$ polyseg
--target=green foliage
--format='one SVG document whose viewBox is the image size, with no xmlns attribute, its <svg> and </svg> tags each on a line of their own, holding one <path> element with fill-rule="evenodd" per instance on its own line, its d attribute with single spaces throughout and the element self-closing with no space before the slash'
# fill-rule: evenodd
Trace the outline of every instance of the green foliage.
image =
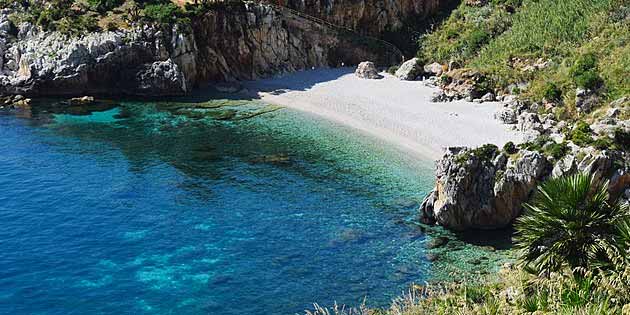
<svg viewBox="0 0 630 315">
<path fill-rule="evenodd" d="M 456 163 L 460 164 L 464 164 L 473 157 L 477 157 L 480 161 L 489 161 L 493 159 L 498 153 L 498 146 L 491 144 L 486 144 L 482 146 L 471 150 L 464 151 L 455 158 Z"/>
<path fill-rule="evenodd" d="M 525 204 L 526 212 L 517 222 L 515 226 L 517 233 L 517 248 L 523 251 L 522 262 L 542 274 L 546 274 L 568 267 L 572 270 L 579 268 L 592 271 L 597 268 L 610 269 L 615 261 L 613 253 L 624 253 L 628 248 L 627 241 L 623 241 L 623 234 L 630 234 L 627 223 L 630 222 L 630 212 L 627 205 L 609 201 L 607 186 L 596 181 L 593 177 L 582 173 L 567 177 L 551 179 L 541 185 L 531 204 Z"/>
<path fill-rule="evenodd" d="M 557 143 L 553 142 L 544 148 L 544 153 L 555 158 L 555 159 L 559 159 L 563 157 L 568 153 L 570 149 L 566 143 L 565 142 L 559 143 Z"/>
<path fill-rule="evenodd" d="M 598 73 L 594 70 L 590 70 L 574 77 L 574 81 L 577 86 L 592 90 L 597 88 L 602 85 L 602 81 Z"/>
<path fill-rule="evenodd" d="M 143 10 L 144 16 L 150 21 L 155 22 L 161 24 L 171 24 L 176 22 L 184 15 L 180 8 L 176 5 L 172 3 L 163 4 L 150 4 L 145 6 Z"/>
<path fill-rule="evenodd" d="M 94 32 L 100 29 L 98 25 L 97 19 L 93 16 L 87 15 L 79 15 L 81 16 L 69 17 L 64 17 L 55 22 L 55 26 L 56 30 L 62 33 L 72 35 L 78 35 L 83 34 L 89 32 Z"/>
<path fill-rule="evenodd" d="M 614 140 L 617 145 L 621 148 L 625 150 L 630 150 L 630 132 L 624 130 L 620 128 L 619 128 L 615 130 L 614 135 Z"/>
<path fill-rule="evenodd" d="M 569 133 L 569 139 L 575 144 L 582 147 L 587 146 L 593 143 L 592 131 L 590 127 L 586 122 L 582 121 L 578 121 L 574 129 Z"/>
<path fill-rule="evenodd" d="M 533 141 L 521 144 L 520 146 L 524 149 L 532 151 L 536 151 L 555 158 L 558 159 L 566 155 L 569 151 L 569 147 L 565 142 L 557 143 L 547 135 L 542 135 L 533 140 Z"/>
<path fill-rule="evenodd" d="M 503 147 L 503 151 L 508 154 L 514 154 L 518 152 L 518 149 L 512 141 L 508 141 Z"/>
<path fill-rule="evenodd" d="M 577 58 L 574 64 L 570 69 L 569 73 L 578 87 L 582 87 L 588 89 L 594 89 L 600 86 L 603 80 L 599 76 L 597 66 L 597 57 L 592 53 L 588 53 Z"/>
<path fill-rule="evenodd" d="M 494 89 L 505 88 L 511 84 L 526 81 L 532 88 L 521 93 L 534 101 L 545 99 L 571 103 L 571 96 L 576 87 L 596 90 L 607 100 L 630 94 L 630 78 L 627 74 L 630 64 L 630 25 L 627 21 L 630 14 L 625 0 L 581 0 L 567 1 L 545 0 L 492 0 L 485 6 L 470 7 L 464 2 L 439 26 L 420 40 L 419 56 L 428 61 L 448 62 L 455 59 L 462 67 L 473 68 L 489 76 Z M 532 67 L 526 71 L 524 67 L 533 65 L 538 58 L 551 62 L 543 69 Z"/>
<path fill-rule="evenodd" d="M 124 2 L 126 0 L 87 0 L 88 4 L 95 10 L 99 12 L 104 12 L 109 11 L 117 7 L 121 6 Z"/>
<path fill-rule="evenodd" d="M 6 8 L 13 4 L 15 0 L 0 0 L 0 8 Z"/>
<path fill-rule="evenodd" d="M 489 294 L 488 290 L 486 287 L 479 285 L 475 285 L 477 286 L 467 286 L 463 289 L 466 300 L 472 303 L 483 303 L 487 298 Z"/>
<path fill-rule="evenodd" d="M 543 89 L 543 97 L 546 99 L 550 101 L 557 101 L 561 100 L 562 92 L 555 83 L 551 82 L 546 82 Z"/>
<path fill-rule="evenodd" d="M 509 28 L 511 19 L 509 11 L 514 9 L 520 1 L 494 1 L 486 7 L 472 7 L 462 3 L 441 26 L 433 32 L 421 37 L 419 41 L 420 49 L 417 55 L 421 60 L 445 63 L 452 61 L 465 62 L 475 56 L 482 47 Z"/>
<path fill-rule="evenodd" d="M 573 77 L 574 76 L 593 70 L 597 68 L 597 57 L 593 53 L 589 53 L 578 57 L 575 62 L 571 68 L 570 73 Z"/>
<path fill-rule="evenodd" d="M 399 68 L 398 64 L 393 66 L 389 67 L 387 71 L 390 74 L 394 75 Z"/>
<path fill-rule="evenodd" d="M 29 1 L 28 9 L 23 12 L 11 14 L 11 20 L 14 24 L 18 24 L 22 22 L 29 22 L 39 26 L 48 31 L 59 31 L 66 34 L 73 35 L 79 35 L 87 32 L 91 32 L 99 30 L 97 18 L 92 14 L 86 13 L 82 13 L 76 10 L 72 9 L 73 0 L 53 0 L 48 2 L 34 1 Z"/>
</svg>

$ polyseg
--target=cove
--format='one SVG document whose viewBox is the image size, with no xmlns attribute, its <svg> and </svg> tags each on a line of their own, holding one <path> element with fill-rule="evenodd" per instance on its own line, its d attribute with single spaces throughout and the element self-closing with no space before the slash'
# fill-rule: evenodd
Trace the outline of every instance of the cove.
<svg viewBox="0 0 630 315">
<path fill-rule="evenodd" d="M 300 112 L 283 109 L 239 121 L 223 121 L 211 115 L 183 115 L 181 111 L 165 110 L 152 103 L 125 103 L 91 112 L 64 112 L 45 110 L 0 114 L 0 230 L 0 314 L 300 314 L 315 302 L 331 305 L 334 301 L 357 306 L 366 298 L 369 306 L 385 306 L 412 283 L 421 283 L 430 277 L 431 264 L 424 256 L 426 237 L 414 222 L 419 201 L 432 185 L 432 165 L 350 129 Z"/>
</svg>

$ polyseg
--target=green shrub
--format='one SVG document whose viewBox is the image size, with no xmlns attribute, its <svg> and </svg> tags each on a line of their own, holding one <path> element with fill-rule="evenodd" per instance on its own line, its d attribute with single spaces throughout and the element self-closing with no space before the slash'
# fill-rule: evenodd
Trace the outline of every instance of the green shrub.
<svg viewBox="0 0 630 315">
<path fill-rule="evenodd" d="M 390 74 L 394 75 L 399 68 L 398 64 L 393 66 L 389 67 L 387 71 Z"/>
<path fill-rule="evenodd" d="M 498 153 L 498 146 L 491 144 L 486 144 L 474 149 L 468 150 L 463 153 L 461 153 L 456 157 L 455 162 L 459 164 L 463 164 L 470 160 L 473 156 L 478 158 L 482 161 L 489 161 L 495 157 Z"/>
<path fill-rule="evenodd" d="M 578 57 L 573 65 L 570 70 L 570 74 L 574 76 L 597 68 L 597 57 L 592 53 L 588 53 Z"/>
<path fill-rule="evenodd" d="M 520 147 L 526 150 L 542 152 L 544 146 L 548 143 L 554 141 L 547 135 L 541 135 L 532 141 L 525 143 L 521 144 Z"/>
<path fill-rule="evenodd" d="M 590 127 L 586 122 L 582 121 L 578 121 L 574 129 L 570 132 L 569 139 L 575 144 L 579 146 L 587 146 L 593 143 L 592 131 Z"/>
<path fill-rule="evenodd" d="M 575 76 L 574 79 L 575 84 L 579 87 L 585 88 L 591 90 L 596 89 L 602 85 L 602 80 L 598 73 L 594 70 L 591 70 Z"/>
<path fill-rule="evenodd" d="M 182 17 L 183 13 L 180 8 L 176 5 L 172 3 L 163 4 L 150 4 L 145 6 L 143 10 L 144 15 L 149 21 L 161 24 L 171 24 L 176 22 Z"/>
<path fill-rule="evenodd" d="M 593 147 L 594 147 L 600 150 L 613 150 L 617 149 L 617 146 L 614 140 L 608 137 L 604 136 L 597 139 L 592 142 Z"/>
<path fill-rule="evenodd" d="M 562 91 L 558 88 L 556 84 L 552 82 L 546 82 L 543 88 L 543 97 L 548 100 L 551 101 L 558 101 L 560 100 L 562 95 Z"/>
<path fill-rule="evenodd" d="M 595 89 L 601 85 L 602 81 L 598 73 L 597 66 L 597 57 L 593 53 L 589 53 L 578 57 L 573 65 L 570 70 L 570 75 L 573 79 L 575 84 L 579 87 L 582 87 L 588 89 Z"/>
<path fill-rule="evenodd" d="M 94 32 L 99 30 L 98 22 L 94 16 L 84 15 L 74 17 L 65 17 L 56 22 L 55 25 L 56 30 L 62 33 L 70 35 L 78 35 L 90 32 Z"/>
<path fill-rule="evenodd" d="M 565 142 L 560 143 L 560 144 L 553 142 L 545 147 L 544 153 L 547 155 L 554 157 L 555 159 L 559 159 L 565 156 L 569 151 L 570 150 L 568 146 Z"/>
<path fill-rule="evenodd" d="M 614 135 L 614 139 L 615 143 L 619 145 L 619 147 L 625 150 L 630 150 L 630 132 L 624 130 L 620 128 L 619 128 L 615 130 Z"/>
<path fill-rule="evenodd" d="M 485 44 L 489 41 L 491 36 L 488 31 L 487 31 L 480 29 L 474 29 L 470 34 L 466 39 L 467 43 L 467 49 L 474 51 L 478 50 L 481 46 Z"/>
<path fill-rule="evenodd" d="M 508 154 L 514 154 L 518 152 L 518 149 L 512 141 L 508 141 L 503 147 L 503 152 L 507 153 Z"/>
<path fill-rule="evenodd" d="M 543 183 L 539 188 L 531 203 L 523 205 L 527 212 L 515 222 L 517 247 L 521 250 L 523 263 L 541 274 L 558 271 L 565 267 L 575 270 L 579 267 L 592 271 L 599 267 L 607 269 L 615 267 L 616 260 L 612 253 L 624 253 L 628 248 L 627 238 L 630 234 L 630 212 L 627 205 L 613 201 L 609 202 L 608 186 L 585 174 L 577 174 L 571 176 L 551 179 Z"/>
<path fill-rule="evenodd" d="M 87 0 L 88 4 L 95 10 L 101 12 L 101 13 L 109 11 L 117 7 L 121 6 L 124 2 L 126 0 Z"/>
</svg>

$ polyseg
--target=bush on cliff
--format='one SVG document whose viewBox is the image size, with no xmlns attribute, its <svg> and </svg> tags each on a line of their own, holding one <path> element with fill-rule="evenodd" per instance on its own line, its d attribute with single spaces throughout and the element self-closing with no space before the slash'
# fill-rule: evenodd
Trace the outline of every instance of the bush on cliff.
<svg viewBox="0 0 630 315">
<path fill-rule="evenodd" d="M 106 12 L 111 10 L 122 5 L 125 1 L 126 0 L 87 0 L 88 4 L 95 10 L 99 12 Z"/>
<path fill-rule="evenodd" d="M 183 16 L 183 12 L 181 10 L 176 4 L 170 3 L 164 3 L 150 4 L 145 6 L 143 10 L 144 16 L 150 21 L 162 24 L 170 24 L 174 23 Z"/>
</svg>

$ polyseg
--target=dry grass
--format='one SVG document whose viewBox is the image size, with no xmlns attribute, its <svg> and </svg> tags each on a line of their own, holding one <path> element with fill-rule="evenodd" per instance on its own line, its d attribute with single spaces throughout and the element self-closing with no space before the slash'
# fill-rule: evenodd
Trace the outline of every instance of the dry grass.
<svg viewBox="0 0 630 315">
<path fill-rule="evenodd" d="M 357 308 L 352 308 L 336 305 L 329 309 L 316 304 L 314 310 L 306 311 L 306 315 L 450 315 L 454 314 L 469 315 L 527 314 L 596 315 L 630 315 L 630 267 L 611 272 L 595 274 L 587 272 L 582 280 L 575 280 L 573 273 L 567 270 L 561 273 L 555 273 L 546 278 L 542 278 L 512 267 L 501 271 L 499 279 L 490 279 L 484 284 L 478 285 L 458 284 L 454 283 L 443 286 L 435 286 L 415 287 L 393 301 L 390 307 L 383 309 L 370 309 L 363 305 Z"/>
</svg>

